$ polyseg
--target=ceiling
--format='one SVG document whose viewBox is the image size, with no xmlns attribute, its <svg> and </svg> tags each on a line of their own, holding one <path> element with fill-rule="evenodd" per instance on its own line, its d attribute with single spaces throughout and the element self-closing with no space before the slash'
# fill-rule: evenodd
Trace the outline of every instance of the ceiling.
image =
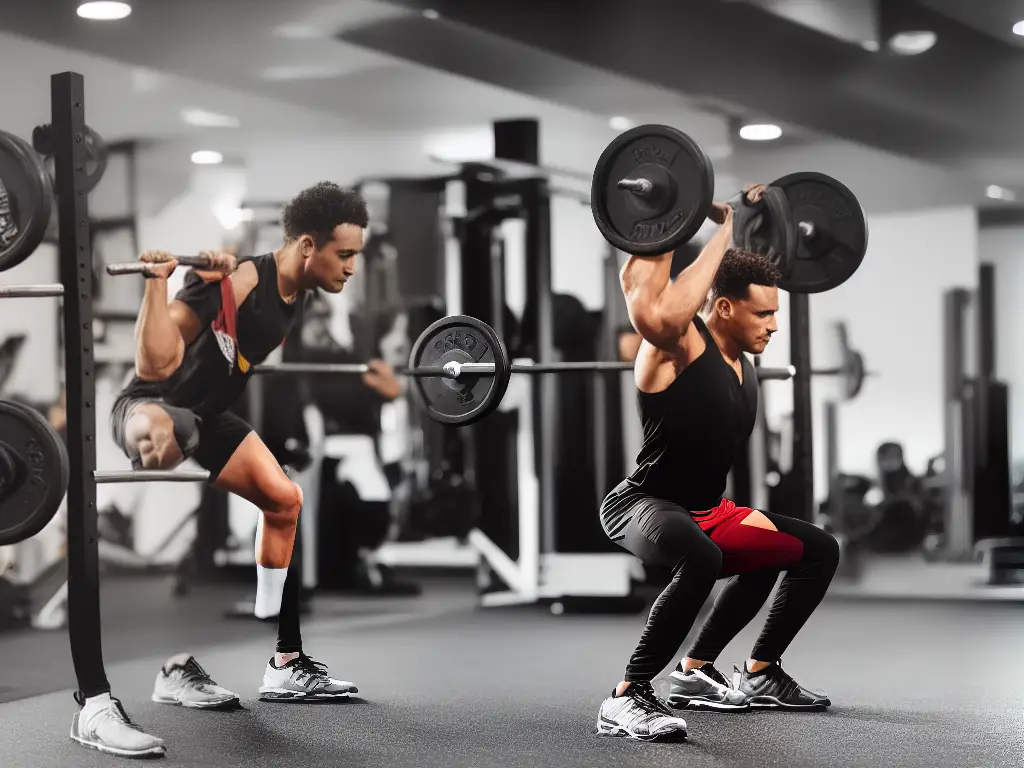
<svg viewBox="0 0 1024 768">
<path fill-rule="evenodd" d="M 608 117 L 621 114 L 634 122 L 665 122 L 685 127 L 714 157 L 780 154 L 816 145 L 821 152 L 842 144 L 851 163 L 857 163 L 857 149 L 876 160 L 896 156 L 949 171 L 949 178 L 972 180 L 978 190 L 991 183 L 1016 189 L 1024 201 L 1024 113 L 1018 94 L 1024 79 L 1024 40 L 1009 33 L 1012 21 L 1024 19 L 1024 0 L 646 0 L 347 0 L 133 0 L 133 15 L 116 23 L 88 22 L 74 15 L 75 0 L 0 0 L 0 84 L 4 91 L 5 123 L 22 117 L 21 102 L 9 99 L 12 83 L 36 76 L 41 81 L 60 66 L 84 71 L 93 117 L 104 136 L 229 136 L 240 148 L 254 136 L 293 136 L 442 130 L 487 124 L 500 117 L 534 117 L 571 135 L 607 131 Z M 895 16 L 937 31 L 940 43 L 921 57 L 902 57 L 867 51 L 853 40 L 864 26 L 890 24 Z M 786 126 L 786 138 L 769 146 L 736 146 L 729 128 L 748 120 L 770 119 Z M 185 126 L 179 114 L 187 106 L 237 117 L 242 127 L 229 132 Z M 38 45 L 23 54 L 6 34 Z M 545 164 L 559 165 L 559 157 L 544 157 Z M 58 52 L 90 55 L 88 61 Z"/>
<path fill-rule="evenodd" d="M 565 95 L 587 89 L 582 77 L 593 79 L 593 68 L 578 65 L 575 78 L 559 80 L 542 95 L 441 68 L 425 68 L 403 56 L 342 39 L 348 32 L 413 17 L 420 20 L 419 14 L 388 3 L 362 0 L 133 0 L 133 14 L 118 22 L 91 22 L 75 16 L 76 0 L 0 0 L 0 31 L 172 75 L 199 85 L 211 84 L 267 99 L 263 104 L 294 105 L 310 111 L 296 113 L 296 130 L 309 132 L 312 115 L 321 114 L 328 118 L 322 133 L 327 134 L 342 123 L 352 130 L 384 131 L 424 130 L 487 125 L 495 118 L 531 116 L 556 121 L 587 110 Z M 682 95 L 622 77 L 632 90 L 629 106 L 637 111 L 668 112 L 672 118 L 699 117 Z M 280 107 L 264 112 L 267 123 L 275 124 L 289 117 Z M 163 123 L 165 131 L 179 133 L 186 128 L 179 119 Z M 197 106 L 216 113 L 227 110 L 208 98 Z M 255 117 L 251 113 L 242 127 L 247 135 Z M 95 81 L 89 83 L 91 92 L 99 89 Z"/>
<path fill-rule="evenodd" d="M 818 136 L 827 136 L 944 167 L 987 183 L 1015 188 L 1024 199 L 1024 109 L 1019 96 L 1024 78 L 1024 49 L 1009 31 L 1008 19 L 1024 20 L 1024 3 L 1005 0 L 883 0 L 877 5 L 859 0 L 801 0 L 806 8 L 833 9 L 851 3 L 878 10 L 876 25 L 906 18 L 915 28 L 935 30 L 940 43 L 923 55 L 903 58 L 883 51 L 873 53 L 835 33 L 798 23 L 766 6 L 799 6 L 794 0 L 755 1 L 698 0 L 625 3 L 620 0 L 547 0 L 526 4 L 518 0 L 388 0 L 396 6 L 421 11 L 428 7 L 440 13 L 440 21 L 406 16 L 378 19 L 342 33 L 340 39 L 463 74 L 482 70 L 477 61 L 450 48 L 453 35 L 468 36 L 467 28 L 495 35 L 544 56 L 553 55 L 686 96 L 689 104 L 739 120 L 767 117 Z M 537 71 L 525 87 L 540 93 L 559 73 Z M 509 72 L 488 74 L 492 79 L 508 81 Z"/>
</svg>

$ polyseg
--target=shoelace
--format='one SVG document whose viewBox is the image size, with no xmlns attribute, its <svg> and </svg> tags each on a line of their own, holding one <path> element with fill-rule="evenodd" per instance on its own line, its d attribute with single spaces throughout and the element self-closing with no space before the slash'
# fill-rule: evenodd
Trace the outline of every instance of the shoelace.
<svg viewBox="0 0 1024 768">
<path fill-rule="evenodd" d="M 190 659 L 182 669 L 182 677 L 185 682 L 197 685 L 217 685 L 207 672 L 194 659 Z"/>
<path fill-rule="evenodd" d="M 303 673 L 307 679 L 317 679 L 325 682 L 329 682 L 329 678 L 327 674 L 327 667 L 324 663 L 317 661 L 303 653 L 294 661 L 294 669 L 299 673 Z"/>
<path fill-rule="evenodd" d="M 662 714 L 672 717 L 676 716 L 674 712 L 656 694 L 653 687 L 650 683 L 643 682 L 635 683 L 630 685 L 628 694 L 646 704 Z"/>
<path fill-rule="evenodd" d="M 699 670 L 713 681 L 727 688 L 732 688 L 732 684 L 717 668 L 710 664 L 706 664 L 699 668 Z"/>
</svg>

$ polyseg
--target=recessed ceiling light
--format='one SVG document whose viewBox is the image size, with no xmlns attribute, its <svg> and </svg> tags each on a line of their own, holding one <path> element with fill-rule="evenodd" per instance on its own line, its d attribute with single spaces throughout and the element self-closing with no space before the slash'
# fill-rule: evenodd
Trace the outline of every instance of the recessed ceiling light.
<svg viewBox="0 0 1024 768">
<path fill-rule="evenodd" d="M 1016 22 L 1012 29 L 1013 33 L 1020 36 L 1024 36 L 1024 20 Z"/>
<path fill-rule="evenodd" d="M 622 116 L 614 116 L 610 118 L 609 123 L 610 127 L 615 130 L 625 131 L 631 128 L 633 124 L 629 118 Z"/>
<path fill-rule="evenodd" d="M 80 3 L 77 9 L 77 15 L 82 18 L 92 20 L 118 20 L 123 19 L 130 15 L 132 11 L 131 5 L 126 2 L 111 0 L 88 0 Z"/>
<path fill-rule="evenodd" d="M 937 43 L 937 36 L 933 31 L 914 31 L 902 32 L 895 35 L 888 41 L 889 48 L 894 52 L 901 55 L 919 55 L 931 49 Z"/>
<path fill-rule="evenodd" d="M 200 127 L 223 128 L 236 128 L 241 125 L 240 120 L 230 116 L 212 112 L 197 108 L 187 108 L 181 111 L 181 119 L 187 124 Z"/>
<path fill-rule="evenodd" d="M 203 150 L 194 152 L 191 157 L 192 163 L 198 165 L 216 165 L 223 162 L 223 156 L 220 152 L 208 150 Z"/>
<path fill-rule="evenodd" d="M 327 79 L 343 75 L 344 71 L 341 67 L 328 65 L 299 65 L 297 66 L 290 66 L 272 67 L 264 70 L 263 75 L 264 80 L 282 82 L 289 81 Z"/>
<path fill-rule="evenodd" d="M 1016 195 L 1013 190 L 1008 189 L 997 185 L 989 185 L 986 189 L 986 196 L 993 199 L 1012 201 L 1016 199 Z"/>
<path fill-rule="evenodd" d="M 871 52 L 875 52 L 879 51 L 880 47 L 879 43 L 875 40 L 869 40 L 861 41 L 861 47 L 865 50 Z"/>
<path fill-rule="evenodd" d="M 440 16 L 439 12 L 433 9 L 424 9 L 422 12 L 422 16 L 430 20 L 439 20 Z"/>
<path fill-rule="evenodd" d="M 777 139 L 782 136 L 782 130 L 779 126 L 772 124 L 750 124 L 741 127 L 739 133 L 740 138 L 750 141 L 769 141 Z"/>
</svg>

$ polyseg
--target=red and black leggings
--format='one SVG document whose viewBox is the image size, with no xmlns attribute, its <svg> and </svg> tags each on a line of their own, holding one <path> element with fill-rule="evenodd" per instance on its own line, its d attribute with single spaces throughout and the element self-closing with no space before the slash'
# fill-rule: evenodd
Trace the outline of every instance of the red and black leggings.
<svg viewBox="0 0 1024 768">
<path fill-rule="evenodd" d="M 613 499 L 617 514 L 630 519 L 613 539 L 647 565 L 667 567 L 672 571 L 671 581 L 654 603 L 643 633 L 627 667 L 624 681 L 650 681 L 673 660 L 717 579 L 732 577 L 715 602 L 714 607 L 687 656 L 704 661 L 714 662 L 727 644 L 753 619 L 771 593 L 781 571 L 785 573 L 764 628 L 750 656 L 760 661 L 777 661 L 824 596 L 838 566 L 839 548 L 835 538 L 809 523 L 772 514 L 764 514 L 777 530 L 742 523 L 754 511 L 724 499 L 717 508 L 694 514 L 673 503 L 631 489 Z"/>
</svg>

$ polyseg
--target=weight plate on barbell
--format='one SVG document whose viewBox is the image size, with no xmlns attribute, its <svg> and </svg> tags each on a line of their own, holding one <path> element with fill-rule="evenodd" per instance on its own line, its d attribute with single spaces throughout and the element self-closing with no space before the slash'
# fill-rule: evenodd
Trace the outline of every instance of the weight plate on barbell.
<svg viewBox="0 0 1024 768">
<path fill-rule="evenodd" d="M 779 284 L 779 288 L 796 293 L 817 293 L 830 290 L 842 284 L 854 274 L 864 259 L 868 240 L 867 222 L 862 207 L 853 192 L 838 180 L 817 172 L 799 172 L 777 179 L 769 186 L 781 188 L 786 194 L 797 226 L 804 221 L 814 226 L 814 234 L 810 237 L 798 232 L 798 245 L 788 273 Z"/>
<path fill-rule="evenodd" d="M 42 161 L 27 142 L 12 134 L 0 130 L 0 272 L 12 268 L 21 263 L 33 253 L 42 241 L 51 214 L 51 193 Z"/>
<path fill-rule="evenodd" d="M 650 256 L 665 253 L 690 240 L 703 225 L 713 200 L 714 174 L 711 162 L 698 143 L 680 131 L 664 125 L 643 125 L 624 132 L 614 139 L 603 152 L 596 165 L 592 183 L 591 206 L 595 222 L 604 237 L 617 249 L 639 256 Z M 654 185 L 648 193 L 642 195 L 618 187 L 623 179 L 645 179 Z"/>
<path fill-rule="evenodd" d="M 14 466 L 14 476 L 2 478 L 3 495 L 0 499 L 0 546 L 16 543 L 38 534 L 56 514 L 67 489 L 69 474 L 69 461 L 64 443 L 42 415 L 26 405 L 14 402 L 0 400 L 0 449 L 7 452 L 8 460 L 2 465 L 7 468 Z"/>
<path fill-rule="evenodd" d="M 495 375 L 464 375 L 457 380 L 444 377 L 413 377 L 413 390 L 427 414 L 434 420 L 448 425 L 468 425 L 486 416 L 496 409 L 508 385 L 511 374 L 511 367 L 501 342 L 492 328 L 482 321 L 469 316 L 455 315 L 434 322 L 419 337 L 413 346 L 409 364 L 411 368 L 428 367 L 442 367 L 448 362 L 469 363 L 494 363 Z"/>
<path fill-rule="evenodd" d="M 87 125 L 84 132 L 85 163 L 81 165 L 85 173 L 84 186 L 86 193 L 90 192 L 98 186 L 106 171 L 109 159 L 109 150 L 102 138 L 97 132 Z M 32 144 L 36 151 L 45 158 L 45 166 L 51 179 L 55 179 L 54 160 L 55 150 L 52 125 L 48 124 L 36 127 L 33 131 Z"/>
</svg>

